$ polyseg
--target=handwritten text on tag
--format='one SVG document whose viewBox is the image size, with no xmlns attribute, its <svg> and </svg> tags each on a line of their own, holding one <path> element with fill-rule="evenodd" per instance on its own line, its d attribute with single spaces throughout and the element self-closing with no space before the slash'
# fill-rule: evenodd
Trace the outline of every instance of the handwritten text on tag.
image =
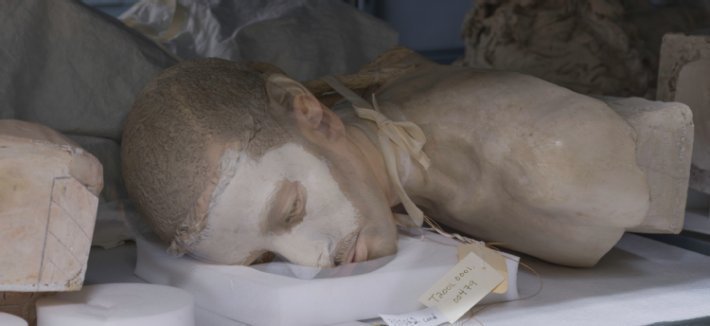
<svg viewBox="0 0 710 326">
<path fill-rule="evenodd" d="M 382 314 L 380 316 L 387 325 L 392 326 L 437 326 L 447 322 L 447 320 L 436 307 L 430 307 L 425 309 L 406 314 L 396 315 L 388 315 Z"/>
<path fill-rule="evenodd" d="M 457 264 L 431 288 L 424 294 L 420 297 L 419 301 L 429 307 L 435 307 L 439 309 L 449 322 L 453 323 L 467 312 L 471 308 L 503 281 L 504 277 L 495 269 L 474 253 L 470 253 Z"/>
<path fill-rule="evenodd" d="M 506 259 L 500 252 L 487 247 L 481 243 L 475 243 L 473 244 L 469 244 L 459 245 L 458 250 L 458 259 L 460 260 L 466 257 L 468 253 L 473 252 L 494 268 L 500 272 L 504 279 L 493 291 L 495 293 L 506 293 L 508 289 L 508 275 Z"/>
</svg>

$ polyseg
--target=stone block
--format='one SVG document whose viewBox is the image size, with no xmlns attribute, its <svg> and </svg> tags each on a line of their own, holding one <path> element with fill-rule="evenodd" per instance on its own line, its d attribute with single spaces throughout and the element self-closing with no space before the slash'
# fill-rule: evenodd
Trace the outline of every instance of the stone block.
<svg viewBox="0 0 710 326">
<path fill-rule="evenodd" d="M 0 226 L 0 238 L 4 242 L 0 247 L 0 291 L 22 291 L 30 292 L 79 290 L 83 282 L 95 221 L 99 193 L 103 187 L 102 167 L 96 158 L 62 135 L 44 126 L 15 120 L 0 120 Z"/>
<path fill-rule="evenodd" d="M 693 144 L 693 129 L 692 114 L 688 106 L 681 103 L 651 101 L 640 98 L 604 98 L 608 105 L 624 118 L 636 132 L 636 153 L 637 163 L 646 176 L 650 192 L 650 204 L 648 212 L 642 224 L 628 231 L 648 233 L 679 233 L 682 229 L 684 220 L 691 156 Z"/>
<path fill-rule="evenodd" d="M 689 106 L 692 111 L 695 126 L 691 173 L 689 183 L 691 188 L 705 193 L 710 193 L 710 36 L 695 35 L 691 36 L 679 34 L 666 34 L 663 39 L 661 51 L 657 95 L 657 100 L 681 102 Z"/>
</svg>

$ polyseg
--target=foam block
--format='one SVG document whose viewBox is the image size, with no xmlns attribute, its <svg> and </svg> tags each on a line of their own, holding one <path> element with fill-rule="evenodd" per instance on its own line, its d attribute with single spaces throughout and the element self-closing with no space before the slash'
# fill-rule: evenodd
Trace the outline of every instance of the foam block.
<svg viewBox="0 0 710 326">
<path fill-rule="evenodd" d="M 0 325 L 7 326 L 27 326 L 28 324 L 25 320 L 17 316 L 1 312 L 0 313 Z"/>
<path fill-rule="evenodd" d="M 159 325 L 182 326 L 194 326 L 194 305 L 192 296 L 186 291 L 176 288 L 158 285 L 134 283 L 117 283 L 86 286 L 80 291 L 61 293 L 53 297 L 43 298 L 37 302 L 37 308 L 38 326 L 150 326 Z"/>
<path fill-rule="evenodd" d="M 398 253 L 394 256 L 324 270 L 279 262 L 250 266 L 231 266 L 207 264 L 188 257 L 177 258 L 168 255 L 164 246 L 153 236 L 137 239 L 137 256 L 136 275 L 152 283 L 166 284 L 182 288 L 193 294 L 198 307 L 229 319 L 253 325 L 330 325 L 338 323 L 375 318 L 381 313 L 398 314 L 418 310 L 424 307 L 416 300 L 457 263 L 456 243 L 439 235 L 426 233 L 422 238 L 400 236 Z M 518 257 L 507 255 L 509 290 L 503 294 L 489 294 L 482 302 L 496 302 L 518 299 L 517 282 Z"/>
</svg>

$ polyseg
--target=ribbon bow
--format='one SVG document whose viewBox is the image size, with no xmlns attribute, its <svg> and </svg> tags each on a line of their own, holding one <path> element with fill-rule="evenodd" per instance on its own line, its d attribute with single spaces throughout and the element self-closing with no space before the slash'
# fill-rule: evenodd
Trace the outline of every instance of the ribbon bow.
<svg viewBox="0 0 710 326">
<path fill-rule="evenodd" d="M 392 144 L 407 153 L 426 170 L 430 165 L 430 159 L 422 150 L 426 141 L 426 137 L 420 127 L 413 122 L 405 121 L 392 121 L 380 112 L 374 93 L 372 97 L 372 105 L 331 76 L 327 76 L 322 79 L 347 100 L 353 104 L 357 117 L 372 121 L 378 126 L 378 139 L 390 181 L 393 185 L 405 209 L 417 226 L 421 226 L 424 219 L 424 214 L 414 203 L 406 193 L 401 183 L 397 169 L 396 155 Z"/>
</svg>

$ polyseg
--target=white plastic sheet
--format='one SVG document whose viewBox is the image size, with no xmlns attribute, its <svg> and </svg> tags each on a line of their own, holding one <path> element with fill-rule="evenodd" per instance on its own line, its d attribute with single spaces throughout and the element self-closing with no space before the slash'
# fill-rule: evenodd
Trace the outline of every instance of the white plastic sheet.
<svg viewBox="0 0 710 326">
<path fill-rule="evenodd" d="M 144 0 L 139 2 L 122 15 L 121 19 L 127 24 L 156 40 L 178 56 L 185 59 L 200 57 L 218 57 L 237 61 L 244 60 L 268 62 L 279 67 L 292 77 L 301 80 L 313 79 L 322 75 L 351 73 L 381 53 L 397 44 L 397 33 L 382 22 L 340 1 L 326 0 L 212 0 L 208 1 L 188 0 Z"/>
</svg>

